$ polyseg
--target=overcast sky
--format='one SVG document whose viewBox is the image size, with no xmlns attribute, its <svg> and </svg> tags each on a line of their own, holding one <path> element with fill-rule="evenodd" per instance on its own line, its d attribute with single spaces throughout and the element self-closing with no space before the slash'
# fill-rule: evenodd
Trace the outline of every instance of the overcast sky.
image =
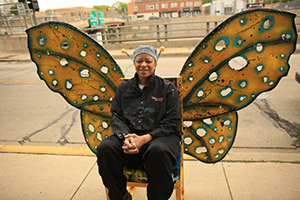
<svg viewBox="0 0 300 200">
<path fill-rule="evenodd" d="M 114 3 L 118 1 L 123 2 L 131 2 L 128 0 L 38 0 L 40 10 L 44 10 L 57 8 L 74 7 L 78 6 L 93 7 L 93 5 L 106 5 L 110 6 Z M 16 0 L 15 0 L 16 2 L 18 1 Z"/>
</svg>

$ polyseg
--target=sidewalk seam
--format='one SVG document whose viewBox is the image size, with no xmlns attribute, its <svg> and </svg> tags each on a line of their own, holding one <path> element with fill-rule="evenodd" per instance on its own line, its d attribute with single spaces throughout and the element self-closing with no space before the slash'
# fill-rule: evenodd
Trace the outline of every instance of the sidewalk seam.
<svg viewBox="0 0 300 200">
<path fill-rule="evenodd" d="M 231 190 L 227 176 L 226 171 L 224 167 L 224 163 L 222 161 L 221 163 L 224 175 L 228 189 L 230 196 L 231 200 L 233 200 L 233 196 Z"/>
<path fill-rule="evenodd" d="M 95 162 L 90 169 L 80 184 L 70 199 L 71 200 L 74 198 L 77 193 L 84 183 L 87 178 L 90 174 L 93 168 L 95 167 L 96 163 L 97 162 Z"/>
</svg>

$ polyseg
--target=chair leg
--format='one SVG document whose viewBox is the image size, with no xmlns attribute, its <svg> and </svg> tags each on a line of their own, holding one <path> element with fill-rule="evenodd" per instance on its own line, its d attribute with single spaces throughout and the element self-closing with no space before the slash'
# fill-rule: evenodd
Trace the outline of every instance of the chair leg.
<svg viewBox="0 0 300 200">
<path fill-rule="evenodd" d="M 180 168 L 180 178 L 176 180 L 175 186 L 176 192 L 176 200 L 184 200 L 184 181 L 183 164 L 183 153 L 184 151 L 183 146 L 182 144 L 181 151 L 182 155 L 180 159 L 181 159 Z"/>
<path fill-rule="evenodd" d="M 175 181 L 177 182 L 175 184 L 176 196 L 176 200 L 184 200 L 184 187 L 183 182 L 179 179 Z"/>
</svg>

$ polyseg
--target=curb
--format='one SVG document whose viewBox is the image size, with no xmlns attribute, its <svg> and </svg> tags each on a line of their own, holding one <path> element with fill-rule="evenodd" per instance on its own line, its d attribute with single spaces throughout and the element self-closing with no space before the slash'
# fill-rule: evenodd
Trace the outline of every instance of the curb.
<svg viewBox="0 0 300 200">
<path fill-rule="evenodd" d="M 296 82 L 297 81 L 300 85 L 300 71 L 297 71 L 295 75 Z"/>
<path fill-rule="evenodd" d="M 31 62 L 31 59 L 17 59 L 13 60 L 9 59 L 11 60 L 0 60 L 0 62 Z"/>
<path fill-rule="evenodd" d="M 236 148 L 231 150 L 231 151 L 221 162 L 228 162 L 251 163 L 285 163 L 300 164 L 300 154 L 299 150 L 295 149 L 286 149 L 283 152 L 282 149 L 270 149 L 268 149 L 272 151 L 264 151 L 264 149 L 260 149 L 261 151 L 252 152 L 254 151 L 247 152 L 247 149 L 242 148 L 238 151 L 236 151 L 240 148 Z M 27 154 L 42 155 L 67 156 L 90 156 L 97 157 L 89 148 L 81 147 L 64 147 L 42 146 L 29 146 L 7 145 L 0 145 L 0 154 L 3 153 Z M 187 161 L 199 161 L 190 155 L 184 154 L 183 159 Z"/>
<path fill-rule="evenodd" d="M 63 147 L 59 147 L 41 146 L 16 146 L 4 145 L 0 145 L 0 153 L 13 153 L 32 154 L 40 154 L 59 155 L 63 155 L 82 156 L 95 156 L 95 155 L 90 149 L 86 148 Z"/>
</svg>

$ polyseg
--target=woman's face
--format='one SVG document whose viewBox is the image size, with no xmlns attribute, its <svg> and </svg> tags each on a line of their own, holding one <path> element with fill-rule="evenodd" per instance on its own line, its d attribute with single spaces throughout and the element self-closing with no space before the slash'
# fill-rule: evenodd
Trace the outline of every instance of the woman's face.
<svg viewBox="0 0 300 200">
<path fill-rule="evenodd" d="M 150 77 L 153 73 L 157 65 L 157 64 L 154 58 L 148 54 L 140 54 L 138 55 L 137 55 L 134 61 L 134 63 L 135 69 L 140 79 L 146 79 Z"/>
</svg>

